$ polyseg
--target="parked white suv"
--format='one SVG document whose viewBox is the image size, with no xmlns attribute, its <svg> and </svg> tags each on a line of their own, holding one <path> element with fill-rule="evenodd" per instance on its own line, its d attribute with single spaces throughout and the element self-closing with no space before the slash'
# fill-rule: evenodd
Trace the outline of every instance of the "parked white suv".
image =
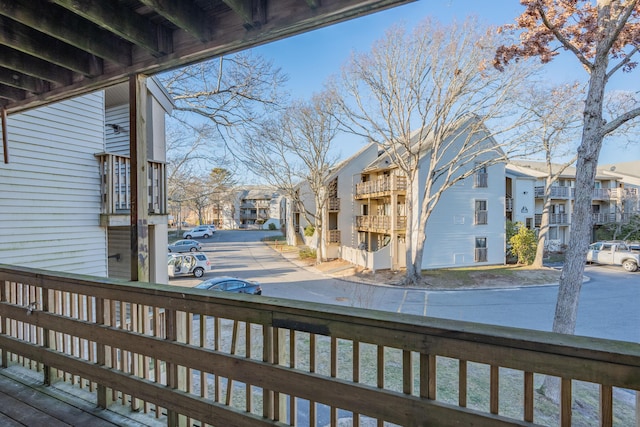
<svg viewBox="0 0 640 427">
<path fill-rule="evenodd" d="M 213 270 L 213 266 L 205 254 L 197 252 L 198 253 L 168 253 L 168 274 L 170 278 L 187 275 L 192 275 L 197 278 L 203 277 L 205 272 Z"/>
<path fill-rule="evenodd" d="M 201 237 L 204 238 L 209 238 L 213 233 L 209 227 L 210 226 L 199 226 L 184 232 L 182 237 L 188 239 Z"/>
</svg>

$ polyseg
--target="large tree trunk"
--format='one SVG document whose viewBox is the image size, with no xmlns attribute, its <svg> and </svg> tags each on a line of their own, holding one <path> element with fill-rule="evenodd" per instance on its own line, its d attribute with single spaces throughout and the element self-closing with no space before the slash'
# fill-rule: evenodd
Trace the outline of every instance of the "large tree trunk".
<svg viewBox="0 0 640 427">
<path fill-rule="evenodd" d="M 406 215 L 406 236 L 405 240 L 406 244 L 406 272 L 404 284 L 416 284 L 421 277 L 422 259 L 422 252 L 418 260 L 417 244 L 419 225 L 414 216 L 414 200 L 415 196 L 414 187 L 414 182 L 408 178 L 407 183 L 406 197 L 405 201 L 407 210 Z"/>
<path fill-rule="evenodd" d="M 576 166 L 576 177 L 574 209 L 571 221 L 571 229 L 568 247 L 560 280 L 553 326 L 553 332 L 568 334 L 574 334 L 576 325 L 579 298 L 586 260 L 586 255 L 592 232 L 592 221 L 591 206 L 598 159 L 603 139 L 602 128 L 604 124 L 602 118 L 603 97 L 606 79 L 605 77 L 607 56 L 595 59 L 604 62 L 594 68 L 590 78 L 588 95 L 586 99 L 584 115 L 584 124 L 581 144 L 578 150 L 578 158 Z M 559 378 L 546 376 L 541 392 L 554 401 L 559 402 Z"/>
<path fill-rule="evenodd" d="M 323 200 L 317 193 L 314 200 L 316 208 L 315 215 L 315 220 L 316 244 L 316 264 L 320 264 L 325 261 L 324 252 L 324 246 L 325 238 L 323 229 L 324 221 L 324 208 L 325 204 Z"/>
<path fill-rule="evenodd" d="M 552 331 L 567 334 L 574 334 L 577 315 L 578 301 L 585 265 L 586 255 L 592 232 L 592 223 L 591 206 L 598 159 L 603 139 L 602 128 L 603 124 L 602 115 L 603 94 L 606 80 L 605 76 L 606 65 L 595 67 L 591 76 L 584 115 L 584 125 L 581 145 L 578 149 L 578 158 L 576 166 L 576 175 L 575 198 L 568 249 L 560 280 L 558 297 Z"/>
<path fill-rule="evenodd" d="M 550 195 L 551 191 L 551 180 L 547 178 L 545 181 L 543 210 L 541 216 L 541 221 L 538 235 L 538 239 L 535 258 L 532 264 L 532 267 L 537 268 L 542 268 L 544 259 L 545 247 L 549 229 L 550 215 L 551 199 Z"/>
</svg>

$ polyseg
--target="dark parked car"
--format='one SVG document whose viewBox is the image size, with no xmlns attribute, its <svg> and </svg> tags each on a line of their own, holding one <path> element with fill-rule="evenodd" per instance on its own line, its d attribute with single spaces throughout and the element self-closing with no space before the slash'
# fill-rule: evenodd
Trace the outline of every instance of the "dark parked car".
<svg viewBox="0 0 640 427">
<path fill-rule="evenodd" d="M 262 294 L 262 290 L 258 282 L 245 280 L 237 278 L 223 276 L 221 277 L 216 277 L 208 279 L 195 286 L 196 289 L 204 289 L 216 291 L 223 291 L 237 293 L 243 293 L 247 294 L 260 295 Z"/>
</svg>

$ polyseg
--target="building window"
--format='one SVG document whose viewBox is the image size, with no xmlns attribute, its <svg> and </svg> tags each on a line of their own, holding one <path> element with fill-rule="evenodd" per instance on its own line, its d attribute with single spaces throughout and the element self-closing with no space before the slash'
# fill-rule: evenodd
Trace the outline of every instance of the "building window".
<svg viewBox="0 0 640 427">
<path fill-rule="evenodd" d="M 487 239 L 485 238 L 475 237 L 475 262 L 487 262 Z"/>
<path fill-rule="evenodd" d="M 475 224 L 477 225 L 488 224 L 487 200 L 475 200 Z"/>
<path fill-rule="evenodd" d="M 486 165 L 478 167 L 476 163 L 476 165 L 477 169 L 474 175 L 474 187 L 480 187 L 484 188 L 488 187 L 488 176 L 487 169 Z"/>
<path fill-rule="evenodd" d="M 533 219 L 529 217 L 525 219 L 526 228 L 530 230 L 533 229 Z"/>
</svg>

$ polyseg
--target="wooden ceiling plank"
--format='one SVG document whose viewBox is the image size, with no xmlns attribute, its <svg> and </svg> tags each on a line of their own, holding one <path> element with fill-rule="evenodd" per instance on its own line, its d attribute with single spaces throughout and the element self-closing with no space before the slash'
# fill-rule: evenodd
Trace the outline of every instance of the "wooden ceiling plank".
<svg viewBox="0 0 640 427">
<path fill-rule="evenodd" d="M 203 42 L 211 40 L 212 34 L 210 23 L 207 17 L 207 13 L 192 1 L 180 0 L 139 0 L 144 4 L 177 26 L 183 29 L 196 38 Z"/>
<path fill-rule="evenodd" d="M 24 90 L 29 92 L 39 94 L 49 89 L 49 85 L 40 79 L 39 79 L 19 73 L 0 67 L 0 83 L 5 85 Z"/>
<path fill-rule="evenodd" d="M 0 97 L 14 101 L 18 101 L 22 100 L 26 98 L 26 92 L 23 90 L 1 84 L 0 85 Z"/>
<path fill-rule="evenodd" d="M 102 74 L 102 61 L 92 55 L 68 45 L 32 29 L 24 25 L 4 17 L 0 17 L 0 44 L 7 46 L 24 53 L 52 63 L 89 77 L 94 77 Z"/>
<path fill-rule="evenodd" d="M 62 85 L 67 85 L 72 83 L 72 73 L 65 69 L 40 59 L 29 56 L 10 48 L 0 45 L 0 67 L 4 67 L 14 71 Z"/>
<path fill-rule="evenodd" d="M 49 0 L 52 2 L 82 17 L 146 50 L 157 58 L 172 52 L 172 38 L 170 30 L 155 24 L 128 8 L 121 5 L 117 2 L 111 1 L 76 0 Z"/>
<path fill-rule="evenodd" d="M 252 0 L 223 0 L 223 2 L 229 6 L 235 13 L 239 15 L 244 22 L 245 27 L 253 28 L 254 24 L 253 14 L 252 7 Z"/>
<path fill-rule="evenodd" d="M 153 74 L 192 63 L 235 52 L 363 15 L 410 2 L 415 0 L 322 0 L 317 9 L 311 9 L 305 0 L 280 0 L 274 1 L 256 0 L 250 4 L 252 16 L 248 20 L 258 20 L 266 12 L 268 19 L 264 19 L 264 24 L 247 31 L 247 21 L 229 7 L 216 4 L 211 16 L 213 38 L 206 42 L 201 42 L 182 29 L 175 30 L 169 38 L 174 44 L 175 51 L 163 56 L 154 56 L 140 45 L 132 49 L 132 65 L 124 67 L 114 67 L 112 62 L 105 62 L 104 74 L 91 79 L 78 75 L 72 80 L 70 71 L 45 63 L 49 68 L 38 62 L 28 63 L 21 53 L 7 47 L 0 48 L 0 65 L 10 69 L 49 81 L 65 80 L 67 83 L 53 84 L 44 92 L 36 94 L 28 93 L 26 99 L 13 102 L 0 98 L 0 106 L 4 106 L 8 113 L 12 114 L 83 94 L 125 81 L 133 74 Z M 84 0 L 45 0 L 49 3 L 65 2 L 77 4 L 80 10 L 86 3 L 99 4 L 110 8 L 135 3 L 130 1 L 108 0 L 94 1 Z M 146 5 L 141 9 L 133 10 L 126 8 L 129 14 L 145 14 L 145 20 L 154 22 L 159 15 Z M 115 16 L 111 13 L 94 20 L 111 22 Z M 172 26 L 160 24 L 159 28 L 167 31 Z M 96 43 L 108 43 L 103 40 L 96 40 Z M 65 27 L 66 23 L 61 21 L 60 26 Z M 94 8 L 92 13 L 99 13 Z M 146 11 L 153 11 L 148 16 Z"/>
<path fill-rule="evenodd" d="M 317 9 L 320 5 L 320 0 L 305 0 L 310 9 Z"/>
<path fill-rule="evenodd" d="M 131 53 L 132 44 L 104 30 L 97 28 L 89 22 L 62 8 L 51 5 L 48 1 L 38 0 L 0 0 L 0 15 L 5 16 L 77 48 L 107 60 L 123 66 L 128 66 L 132 64 Z"/>
</svg>

